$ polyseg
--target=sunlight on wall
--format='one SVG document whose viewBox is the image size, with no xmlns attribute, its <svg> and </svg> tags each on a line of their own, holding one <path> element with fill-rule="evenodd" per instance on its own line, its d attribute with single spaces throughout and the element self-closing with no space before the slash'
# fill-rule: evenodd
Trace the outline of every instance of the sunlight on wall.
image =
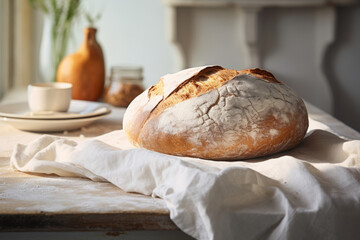
<svg viewBox="0 0 360 240">
<path fill-rule="evenodd" d="M 102 16 L 95 26 L 98 29 L 97 38 L 103 49 L 105 57 L 105 62 L 108 76 L 111 66 L 120 65 L 138 65 L 144 67 L 144 83 L 147 88 L 156 83 L 161 76 L 171 72 L 172 68 L 172 49 L 166 38 L 165 6 L 163 5 L 161 0 L 144 0 L 128 1 L 106 0 L 101 1 L 91 0 L 82 0 L 83 7 L 93 15 L 95 15 L 100 12 Z M 86 21 L 82 20 L 76 24 L 73 33 L 74 39 L 71 43 L 70 52 L 75 51 L 81 44 L 83 37 L 83 27 L 87 26 Z"/>
</svg>

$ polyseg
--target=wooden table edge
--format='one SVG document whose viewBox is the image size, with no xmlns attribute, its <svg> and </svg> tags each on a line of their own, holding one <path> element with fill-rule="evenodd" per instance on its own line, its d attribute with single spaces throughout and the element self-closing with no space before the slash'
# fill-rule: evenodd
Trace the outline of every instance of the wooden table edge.
<svg viewBox="0 0 360 240">
<path fill-rule="evenodd" d="M 33 214 L 0 214 L 0 232 L 40 232 L 44 231 L 48 232 L 63 231 L 123 231 L 146 230 L 179 230 L 179 228 L 172 222 L 168 213 L 159 214 L 157 213 L 135 213 L 98 213 L 76 214 L 41 213 Z"/>
</svg>

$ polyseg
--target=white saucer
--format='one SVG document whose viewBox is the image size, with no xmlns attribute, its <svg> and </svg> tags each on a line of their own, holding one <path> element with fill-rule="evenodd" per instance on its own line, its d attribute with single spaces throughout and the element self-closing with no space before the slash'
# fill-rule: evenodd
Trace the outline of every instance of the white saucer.
<svg viewBox="0 0 360 240">
<path fill-rule="evenodd" d="M 91 123 L 108 115 L 110 113 L 97 116 L 85 118 L 72 119 L 60 120 L 41 120 L 23 119 L 0 117 L 0 121 L 7 123 L 18 129 L 27 131 L 40 132 L 55 132 L 69 130 L 74 130 L 85 126 Z"/>
<path fill-rule="evenodd" d="M 26 102 L 0 105 L 0 121 L 9 124 L 18 129 L 27 131 L 42 132 L 52 132 L 78 129 L 106 116 L 111 113 L 111 109 L 105 104 L 94 102 L 72 100 L 68 113 L 56 113 L 49 115 L 33 115 L 27 114 L 30 112 Z"/>
<path fill-rule="evenodd" d="M 97 116 L 109 113 L 111 112 L 110 106 L 109 108 L 107 104 L 96 102 L 85 101 L 77 100 L 72 100 L 69 108 L 68 112 L 31 112 L 28 106 L 27 102 L 14 103 L 10 104 L 0 105 L 0 117 L 14 118 L 18 119 L 41 120 L 55 120 L 72 119 L 85 118 Z"/>
</svg>

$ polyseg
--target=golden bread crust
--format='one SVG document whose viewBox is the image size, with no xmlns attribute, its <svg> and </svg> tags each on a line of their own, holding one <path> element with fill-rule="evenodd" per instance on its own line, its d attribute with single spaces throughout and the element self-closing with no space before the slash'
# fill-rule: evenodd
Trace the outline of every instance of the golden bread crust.
<svg viewBox="0 0 360 240">
<path fill-rule="evenodd" d="M 231 160 L 258 157 L 289 149 L 297 145 L 305 135 L 308 125 L 308 117 L 304 103 L 292 90 L 278 80 L 269 72 L 259 69 L 253 69 L 238 71 L 215 66 L 203 69 L 193 76 L 183 81 L 165 99 L 163 96 L 167 78 L 161 78 L 158 83 L 140 96 L 129 107 L 125 115 L 124 128 L 130 140 L 134 145 L 163 153 L 181 156 L 187 156 L 218 160 Z"/>
</svg>

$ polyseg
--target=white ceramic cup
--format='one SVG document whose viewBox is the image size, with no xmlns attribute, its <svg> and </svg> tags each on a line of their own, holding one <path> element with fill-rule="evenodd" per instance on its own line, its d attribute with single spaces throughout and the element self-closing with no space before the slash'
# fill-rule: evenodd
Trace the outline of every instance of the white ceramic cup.
<svg viewBox="0 0 360 240">
<path fill-rule="evenodd" d="M 72 84 L 68 83 L 53 82 L 49 83 L 36 83 L 28 85 L 28 104 L 31 111 L 34 112 L 50 111 L 57 112 L 66 112 L 68 109 L 71 101 L 72 95 Z"/>
</svg>

